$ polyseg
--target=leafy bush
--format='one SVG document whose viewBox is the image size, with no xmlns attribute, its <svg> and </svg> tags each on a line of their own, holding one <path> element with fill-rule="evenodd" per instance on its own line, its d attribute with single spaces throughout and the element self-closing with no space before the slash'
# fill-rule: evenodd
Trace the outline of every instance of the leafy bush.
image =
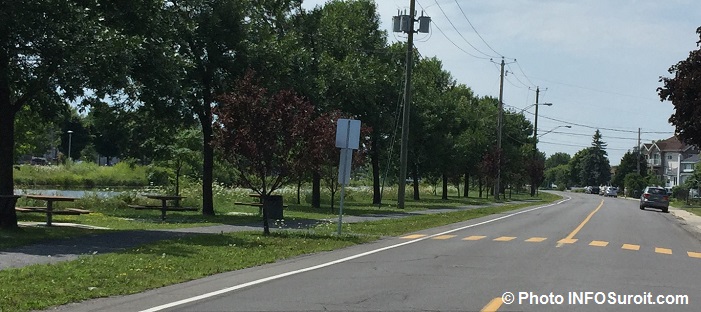
<svg viewBox="0 0 701 312">
<path fill-rule="evenodd" d="M 87 188 L 117 186 L 127 186 L 136 187 L 145 186 L 149 184 L 146 167 L 136 165 L 132 167 L 127 163 L 119 163 L 114 166 L 99 166 L 93 163 L 76 163 L 68 162 L 67 165 L 55 166 L 43 166 L 23 165 L 15 167 L 14 176 L 14 184 L 21 186 L 54 186 Z M 167 180 L 163 185 L 167 185 Z M 159 185 L 159 183 L 153 183 Z"/>
</svg>

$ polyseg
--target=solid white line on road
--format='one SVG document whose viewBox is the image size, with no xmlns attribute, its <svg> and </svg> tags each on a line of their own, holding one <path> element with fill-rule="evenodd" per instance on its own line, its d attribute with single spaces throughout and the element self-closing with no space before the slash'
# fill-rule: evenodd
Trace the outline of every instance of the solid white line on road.
<svg viewBox="0 0 701 312">
<path fill-rule="evenodd" d="M 362 257 L 388 250 L 425 240 L 462 230 L 490 223 L 508 218 L 514 216 L 544 208 L 550 207 L 561 204 L 572 199 L 568 196 L 567 198 L 552 204 L 532 208 L 474 224 L 469 225 L 439 233 L 400 243 L 365 252 L 351 256 L 321 264 L 268 277 L 241 284 L 200 295 L 165 304 L 140 311 L 141 312 L 155 312 L 212 297 L 262 283 L 306 272 L 315 270 L 356 259 Z"/>
</svg>

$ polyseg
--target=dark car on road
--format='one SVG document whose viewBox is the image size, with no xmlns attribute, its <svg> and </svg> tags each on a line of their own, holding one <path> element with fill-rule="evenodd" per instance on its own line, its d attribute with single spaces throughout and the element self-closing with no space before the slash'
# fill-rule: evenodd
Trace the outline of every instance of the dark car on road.
<svg viewBox="0 0 701 312">
<path fill-rule="evenodd" d="M 649 186 L 644 189 L 643 193 L 640 198 L 640 209 L 642 210 L 648 207 L 660 209 L 664 212 L 668 212 L 669 204 L 669 196 L 664 188 L 660 187 Z"/>
</svg>

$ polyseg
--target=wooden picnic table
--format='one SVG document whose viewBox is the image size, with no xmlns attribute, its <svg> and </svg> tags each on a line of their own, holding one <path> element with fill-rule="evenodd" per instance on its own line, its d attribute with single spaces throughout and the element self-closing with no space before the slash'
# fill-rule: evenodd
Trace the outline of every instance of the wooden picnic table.
<svg viewBox="0 0 701 312">
<path fill-rule="evenodd" d="M 150 199 L 160 200 L 162 205 L 129 205 L 129 207 L 134 208 L 138 210 L 145 210 L 149 209 L 154 210 L 160 210 L 162 220 L 165 220 L 167 210 L 168 211 L 196 211 L 199 209 L 195 207 L 184 207 L 179 205 L 179 202 L 186 197 L 182 196 L 172 195 L 145 194 L 143 196 Z M 171 205 L 168 204 L 169 201 L 174 201 L 175 203 Z"/>
<path fill-rule="evenodd" d="M 55 214 L 67 214 L 76 215 L 84 213 L 88 213 L 90 211 L 79 209 L 74 209 L 74 208 L 62 210 L 54 210 L 53 203 L 56 202 L 72 202 L 79 198 L 65 196 L 47 195 L 25 195 L 26 198 L 36 200 L 46 201 L 46 208 L 40 207 L 18 207 L 14 209 L 19 212 L 37 212 L 46 214 L 46 225 L 51 227 L 52 223 L 52 216 Z"/>
</svg>

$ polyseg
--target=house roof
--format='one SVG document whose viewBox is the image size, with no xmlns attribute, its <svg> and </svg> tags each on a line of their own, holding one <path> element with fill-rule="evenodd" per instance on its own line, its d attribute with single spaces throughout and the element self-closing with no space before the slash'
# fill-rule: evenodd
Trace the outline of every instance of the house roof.
<svg viewBox="0 0 701 312">
<path fill-rule="evenodd" d="M 689 157 L 688 157 L 681 161 L 683 163 L 695 163 L 699 162 L 700 159 L 699 154 L 694 154 Z"/>
<path fill-rule="evenodd" d="M 661 151 L 682 151 L 686 149 L 687 148 L 686 144 L 683 143 L 673 136 L 667 139 L 655 142 L 654 144 L 656 144 L 660 150 Z"/>
<path fill-rule="evenodd" d="M 652 148 L 653 144 L 654 143 L 644 143 L 643 146 L 646 150 L 650 150 Z"/>
</svg>

